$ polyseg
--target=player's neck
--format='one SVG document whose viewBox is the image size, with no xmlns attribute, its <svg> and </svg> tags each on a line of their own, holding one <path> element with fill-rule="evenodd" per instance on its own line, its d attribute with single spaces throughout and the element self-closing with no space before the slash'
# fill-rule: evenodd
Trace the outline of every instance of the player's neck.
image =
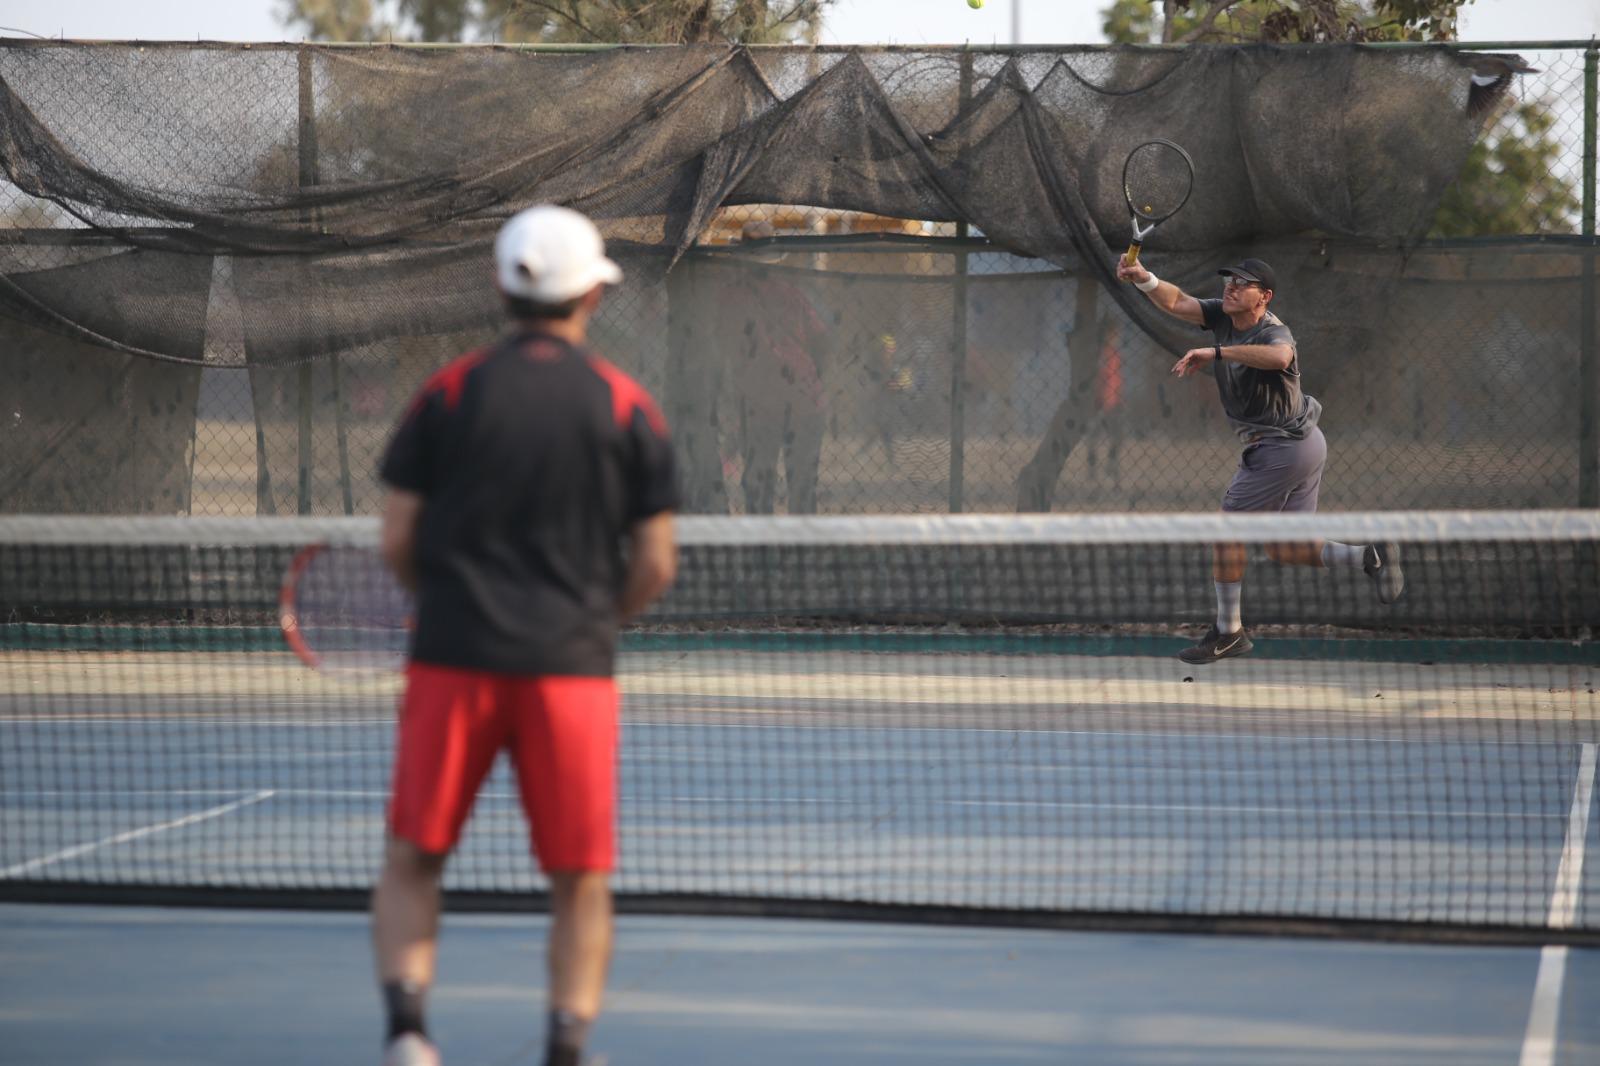
<svg viewBox="0 0 1600 1066">
<path fill-rule="evenodd" d="M 516 331 L 523 333 L 537 333 L 557 338 L 575 347 L 583 347 L 587 341 L 587 317 L 580 314 L 575 314 L 565 319 L 516 319 Z"/>
<path fill-rule="evenodd" d="M 1241 331 L 1257 325 L 1267 315 L 1267 307 L 1263 305 L 1252 311 L 1230 313 L 1229 317 L 1235 329 Z"/>
</svg>

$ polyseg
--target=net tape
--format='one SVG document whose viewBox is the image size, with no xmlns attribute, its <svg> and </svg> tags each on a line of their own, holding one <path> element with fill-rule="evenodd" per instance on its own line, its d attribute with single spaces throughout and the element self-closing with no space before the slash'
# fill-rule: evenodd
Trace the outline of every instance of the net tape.
<svg viewBox="0 0 1600 1066">
<path fill-rule="evenodd" d="M 1552 542 L 1600 540 L 1600 516 L 1590 509 L 1275 513 L 1025 515 L 679 516 L 675 519 L 676 539 L 683 546 L 898 544 L 908 546 L 950 544 L 1162 544 L 1232 542 L 1261 544 L 1310 539 L 1335 539 L 1354 542 Z M 375 517 L 223 517 L 0 515 L 0 545 L 302 545 L 323 542 L 376 547 L 381 523 Z"/>
</svg>

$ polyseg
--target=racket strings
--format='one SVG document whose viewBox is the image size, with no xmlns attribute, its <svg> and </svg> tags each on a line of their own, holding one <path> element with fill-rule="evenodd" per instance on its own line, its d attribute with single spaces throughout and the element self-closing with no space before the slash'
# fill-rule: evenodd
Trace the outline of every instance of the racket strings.
<svg viewBox="0 0 1600 1066">
<path fill-rule="evenodd" d="M 366 549 L 323 547 L 298 568 L 291 599 L 300 640 L 319 668 L 329 670 L 383 671 L 396 668 L 402 663 L 410 630 L 412 609 L 409 596 L 390 576 L 375 552 Z"/>
<path fill-rule="evenodd" d="M 1162 220 L 1176 212 L 1188 198 L 1192 182 L 1191 166 L 1176 149 L 1162 144 L 1146 144 L 1135 150 L 1128 159 L 1124 174 L 1125 192 L 1130 207 L 1135 214 L 1149 220 Z"/>
</svg>

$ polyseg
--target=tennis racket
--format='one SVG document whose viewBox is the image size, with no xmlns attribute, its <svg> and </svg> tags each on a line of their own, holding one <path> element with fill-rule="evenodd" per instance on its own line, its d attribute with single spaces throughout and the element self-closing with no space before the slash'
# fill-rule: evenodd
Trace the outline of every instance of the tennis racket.
<svg viewBox="0 0 1600 1066">
<path fill-rule="evenodd" d="M 1123 260 L 1125 265 L 1132 266 L 1137 262 L 1144 241 L 1157 226 L 1177 213 L 1187 201 L 1192 190 L 1194 172 L 1191 158 L 1183 148 L 1169 140 L 1155 139 L 1139 145 L 1129 153 L 1123 168 L 1123 189 L 1131 217 L 1132 239 Z"/>
<path fill-rule="evenodd" d="M 290 562 L 279 593 L 279 620 L 288 646 L 306 665 L 325 673 L 337 675 L 371 675 L 394 672 L 404 664 L 412 626 L 412 596 L 398 582 L 373 548 L 323 543 L 301 549 Z"/>
</svg>

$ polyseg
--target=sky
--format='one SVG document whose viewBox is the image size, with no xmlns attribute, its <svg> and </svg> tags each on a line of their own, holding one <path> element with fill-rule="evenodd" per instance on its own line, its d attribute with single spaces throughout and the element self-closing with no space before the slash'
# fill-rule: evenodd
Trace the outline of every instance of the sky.
<svg viewBox="0 0 1600 1066">
<path fill-rule="evenodd" d="M 831 11 L 822 37 L 825 44 L 899 43 L 912 45 L 944 43 L 1011 44 L 1015 6 L 1020 5 L 1021 44 L 1103 43 L 1098 14 L 1107 0 L 986 0 L 982 10 L 971 10 L 965 0 L 841 0 Z M 130 3 L 126 0 L 7 0 L 0 8 L 0 35 L 27 33 L 83 39 L 140 39 L 273 41 L 291 38 L 276 15 L 281 0 L 165 0 L 161 3 Z M 1600 35 L 1600 0 L 1475 0 L 1462 10 L 1462 40 L 1575 40 Z"/>
</svg>

